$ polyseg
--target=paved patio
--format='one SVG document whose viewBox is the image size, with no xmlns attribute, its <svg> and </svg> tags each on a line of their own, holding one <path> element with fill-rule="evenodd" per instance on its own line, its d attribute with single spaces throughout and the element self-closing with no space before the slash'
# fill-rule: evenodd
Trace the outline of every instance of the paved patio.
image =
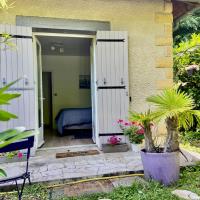
<svg viewBox="0 0 200 200">
<path fill-rule="evenodd" d="M 56 183 L 60 183 L 72 180 L 103 176 L 114 174 L 124 174 L 136 172 L 143 170 L 140 155 L 139 153 L 135 153 L 131 151 L 122 153 L 109 153 L 105 154 L 101 153 L 99 155 L 85 156 L 81 156 L 58 159 L 55 158 L 55 151 L 51 153 L 43 151 L 44 152 L 37 156 L 30 159 L 30 166 L 31 176 L 32 182 L 47 182 L 52 181 Z M 0 168 L 6 169 L 9 176 L 12 176 L 23 171 L 25 168 L 25 162 L 18 162 L 16 163 L 12 163 L 2 164 Z M 199 159 L 195 157 L 188 153 L 184 153 L 187 155 L 189 162 L 181 155 L 181 166 L 189 165 L 198 160 Z"/>
</svg>

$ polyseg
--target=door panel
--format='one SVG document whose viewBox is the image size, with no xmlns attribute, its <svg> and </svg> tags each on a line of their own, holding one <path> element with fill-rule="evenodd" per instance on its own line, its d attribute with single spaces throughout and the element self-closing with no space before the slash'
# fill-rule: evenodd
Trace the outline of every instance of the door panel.
<svg viewBox="0 0 200 200">
<path fill-rule="evenodd" d="M 104 135 L 109 135 L 119 134 L 122 132 L 119 127 L 117 123 L 117 119 L 127 119 L 128 115 L 129 104 L 128 77 L 128 59 L 127 32 L 109 31 L 98 31 L 97 34 L 96 59 L 96 69 L 97 73 L 96 76 L 97 98 L 98 126 L 98 130 L 99 134 Z"/>
<path fill-rule="evenodd" d="M 11 105 L 5 106 L 3 108 L 17 115 L 19 119 L 14 119 L 0 125 L 0 131 L 8 128 L 12 128 L 18 126 L 23 126 L 27 129 L 35 129 L 35 95 L 34 72 L 33 54 L 32 37 L 32 28 L 28 27 L 24 27 L 11 25 L 0 25 L 0 34 L 7 33 L 13 37 L 9 40 L 12 44 L 12 46 L 7 46 L 3 44 L 0 49 L 0 87 L 2 87 L 9 83 L 18 79 L 21 80 L 15 84 L 10 90 L 9 92 L 16 92 L 22 94 L 19 98 L 12 101 Z"/>
<path fill-rule="evenodd" d="M 37 87 L 37 107 L 37 126 L 39 130 L 39 132 L 37 136 L 37 142 L 36 142 L 37 147 L 41 147 L 44 143 L 44 131 L 43 114 L 43 96 L 42 79 L 42 66 L 41 49 L 41 45 L 39 41 L 36 37 L 34 37 L 34 41 L 35 57 L 35 65 L 37 73 L 36 72 L 37 79 L 36 77 Z"/>
</svg>

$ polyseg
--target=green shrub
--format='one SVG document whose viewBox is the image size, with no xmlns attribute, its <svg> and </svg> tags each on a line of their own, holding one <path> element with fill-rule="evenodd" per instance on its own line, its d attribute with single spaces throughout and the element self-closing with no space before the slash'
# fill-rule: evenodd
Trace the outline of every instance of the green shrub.
<svg viewBox="0 0 200 200">
<path fill-rule="evenodd" d="M 189 40 L 188 41 L 179 43 L 179 45 L 174 48 L 174 76 L 175 82 L 179 84 L 180 86 L 180 90 L 185 92 L 191 96 L 194 100 L 196 110 L 200 110 L 200 34 L 193 34 Z M 195 124 L 192 130 L 195 131 L 197 127 Z"/>
<path fill-rule="evenodd" d="M 188 143 L 195 146 L 200 147 L 200 129 L 197 129 L 197 131 L 186 131 L 181 134 L 181 142 L 184 143 Z"/>
</svg>

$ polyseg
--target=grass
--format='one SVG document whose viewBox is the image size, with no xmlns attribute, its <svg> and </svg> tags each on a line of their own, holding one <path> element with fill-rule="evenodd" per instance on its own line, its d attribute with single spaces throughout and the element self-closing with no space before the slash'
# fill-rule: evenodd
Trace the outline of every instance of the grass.
<svg viewBox="0 0 200 200">
<path fill-rule="evenodd" d="M 184 169 L 181 173 L 180 180 L 174 185 L 170 187 L 165 187 L 155 182 L 148 182 L 147 184 L 135 183 L 130 187 L 121 187 L 116 189 L 109 193 L 103 193 L 90 195 L 86 195 L 81 197 L 68 198 L 64 197 L 58 200 L 98 200 L 102 198 L 107 198 L 113 200 L 169 200 L 181 200 L 170 193 L 175 189 L 186 189 L 194 192 L 200 195 L 200 163 L 197 165 L 192 167 L 188 167 Z M 49 200 L 49 196 L 48 192 L 43 185 L 34 185 L 26 188 L 25 189 L 23 200 Z M 4 199 L 9 200 L 17 200 L 16 196 L 8 196 Z"/>
<path fill-rule="evenodd" d="M 200 153 L 200 148 L 198 147 L 192 146 L 192 145 L 188 143 L 183 143 L 185 144 L 181 144 L 180 146 L 185 149 L 190 151 Z"/>
<path fill-rule="evenodd" d="M 165 187 L 155 182 L 149 182 L 149 183 L 145 185 L 140 183 L 135 183 L 130 187 L 123 187 L 115 189 L 113 192 L 106 194 L 97 194 L 85 196 L 77 198 L 64 198 L 61 200 L 97 200 L 101 198 L 107 198 L 113 200 L 166 200 L 178 200 L 180 199 L 171 194 L 171 191 L 178 188 L 179 189 L 186 189 L 194 192 L 200 195 L 200 165 L 198 165 L 194 167 L 188 167 L 181 172 L 181 177 L 177 184 L 170 187 Z"/>
</svg>

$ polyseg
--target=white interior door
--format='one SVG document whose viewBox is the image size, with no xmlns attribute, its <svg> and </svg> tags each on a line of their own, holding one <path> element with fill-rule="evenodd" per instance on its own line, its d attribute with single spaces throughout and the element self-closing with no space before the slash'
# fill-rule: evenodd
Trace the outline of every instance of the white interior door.
<svg viewBox="0 0 200 200">
<path fill-rule="evenodd" d="M 37 118 L 36 116 L 37 126 L 39 131 L 37 135 L 37 148 L 42 146 L 44 143 L 44 130 L 43 113 L 43 99 L 44 101 L 43 95 L 42 78 L 42 54 L 41 45 L 39 41 L 35 36 L 34 38 L 35 60 L 36 78 L 36 105 Z"/>
<path fill-rule="evenodd" d="M 108 137 L 115 135 L 121 135 L 118 137 L 122 138 L 122 142 L 127 142 L 126 139 L 127 139 L 123 134 L 117 122 L 118 119 L 124 119 L 124 120 L 128 118 L 129 102 L 129 97 L 128 74 L 128 41 L 127 32 L 119 31 L 97 31 L 96 42 L 96 81 L 97 95 L 96 93 L 97 101 L 97 117 L 98 119 L 96 123 L 98 128 L 98 132 L 101 144 L 103 143 L 107 143 Z"/>
</svg>

